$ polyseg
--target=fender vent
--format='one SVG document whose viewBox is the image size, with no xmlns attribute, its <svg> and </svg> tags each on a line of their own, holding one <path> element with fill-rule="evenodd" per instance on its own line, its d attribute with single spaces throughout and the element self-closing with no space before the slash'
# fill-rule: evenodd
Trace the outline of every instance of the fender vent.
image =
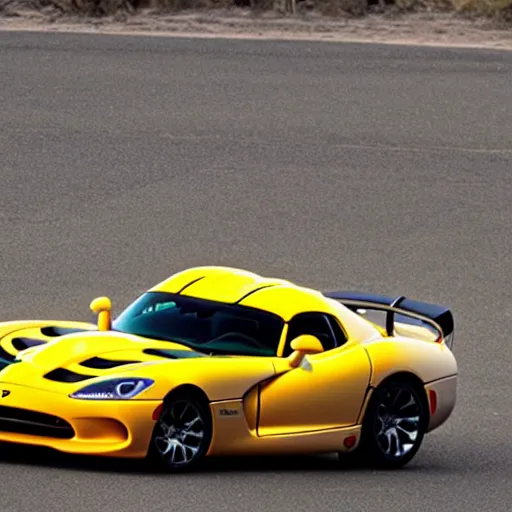
<svg viewBox="0 0 512 512">
<path fill-rule="evenodd" d="M 46 343 L 47 342 L 42 340 L 22 337 L 12 338 L 11 342 L 13 346 L 17 351 L 21 351 L 31 347 L 38 346 Z"/>
<path fill-rule="evenodd" d="M 15 356 L 9 353 L 0 345 L 0 359 L 6 362 L 12 362 L 15 360 Z"/>
<path fill-rule="evenodd" d="M 58 382 L 72 383 L 79 382 L 85 380 L 94 378 L 96 376 L 79 374 L 63 368 L 59 368 L 52 371 L 45 375 L 46 379 Z"/>
<path fill-rule="evenodd" d="M 114 368 L 120 366 L 139 363 L 142 361 L 118 360 L 111 360 L 97 357 L 93 357 L 79 364 L 82 366 L 95 369 L 107 369 Z"/>
</svg>

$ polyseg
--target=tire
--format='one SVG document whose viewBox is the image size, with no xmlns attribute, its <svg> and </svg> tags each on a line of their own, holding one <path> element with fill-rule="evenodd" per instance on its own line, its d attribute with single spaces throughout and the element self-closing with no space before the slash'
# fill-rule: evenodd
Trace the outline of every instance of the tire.
<svg viewBox="0 0 512 512">
<path fill-rule="evenodd" d="M 411 379 L 402 377 L 395 377 L 387 380 L 376 389 L 371 396 L 363 422 L 360 443 L 356 451 L 347 455 L 365 465 L 381 469 L 398 469 L 409 463 L 414 457 L 420 448 L 427 428 L 429 416 L 427 400 L 423 388 Z M 340 460 L 346 458 L 345 454 L 339 453 Z"/>
<path fill-rule="evenodd" d="M 170 394 L 164 402 L 163 408 L 154 428 L 148 452 L 148 459 L 151 465 L 155 465 L 160 469 L 173 473 L 190 471 L 197 468 L 203 461 L 209 448 L 212 437 L 212 420 L 207 401 L 195 393 L 185 393 Z"/>
</svg>

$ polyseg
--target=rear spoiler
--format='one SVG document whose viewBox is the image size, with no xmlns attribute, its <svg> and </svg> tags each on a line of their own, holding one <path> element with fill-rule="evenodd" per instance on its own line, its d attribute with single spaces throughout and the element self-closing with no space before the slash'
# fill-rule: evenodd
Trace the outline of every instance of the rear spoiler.
<svg viewBox="0 0 512 512">
<path fill-rule="evenodd" d="M 388 296 L 370 293 L 350 291 L 335 291 L 322 293 L 325 297 L 336 300 L 353 311 L 360 309 L 368 309 L 384 311 L 388 313 L 386 316 L 386 332 L 390 337 L 394 331 L 395 314 L 399 314 L 427 322 L 440 333 L 440 339 L 437 341 L 445 343 L 451 349 L 453 344 L 454 326 L 454 317 L 450 309 L 440 305 L 417 301 L 401 296 L 393 298 Z"/>
</svg>

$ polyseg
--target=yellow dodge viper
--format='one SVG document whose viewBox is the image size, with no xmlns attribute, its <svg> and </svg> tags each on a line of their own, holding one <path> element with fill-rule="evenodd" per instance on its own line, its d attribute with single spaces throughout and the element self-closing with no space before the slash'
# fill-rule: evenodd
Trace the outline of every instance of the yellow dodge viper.
<svg viewBox="0 0 512 512">
<path fill-rule="evenodd" d="M 43 446 L 70 453 L 146 459 L 170 471 L 191 470 L 209 456 L 318 453 L 339 453 L 385 469 L 405 466 L 417 452 L 425 434 L 441 426 L 451 414 L 456 403 L 457 365 L 452 349 L 455 322 L 449 308 L 399 297 L 395 298 L 357 292 L 320 292 L 280 279 L 266 278 L 245 270 L 207 265 L 178 272 L 144 293 L 113 319 L 109 297 L 93 299 L 91 309 L 98 319 L 93 323 L 69 321 L 13 321 L 0 323 L 0 441 Z"/>
</svg>

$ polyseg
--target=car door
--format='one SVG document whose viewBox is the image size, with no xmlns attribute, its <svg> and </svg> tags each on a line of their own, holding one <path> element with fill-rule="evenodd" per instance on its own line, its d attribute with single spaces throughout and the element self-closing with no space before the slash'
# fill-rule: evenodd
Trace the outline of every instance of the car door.
<svg viewBox="0 0 512 512">
<path fill-rule="evenodd" d="M 296 316 L 290 322 L 283 358 L 291 353 L 290 342 L 300 334 L 312 334 L 319 338 L 324 348 L 324 353 L 306 356 L 300 366 L 285 373 L 261 386 L 258 434 L 264 436 L 323 430 L 354 425 L 357 421 L 369 382 L 371 368 L 367 354 L 361 346 L 347 343 L 347 337 L 337 321 L 331 316 L 319 313 L 309 313 Z"/>
</svg>

